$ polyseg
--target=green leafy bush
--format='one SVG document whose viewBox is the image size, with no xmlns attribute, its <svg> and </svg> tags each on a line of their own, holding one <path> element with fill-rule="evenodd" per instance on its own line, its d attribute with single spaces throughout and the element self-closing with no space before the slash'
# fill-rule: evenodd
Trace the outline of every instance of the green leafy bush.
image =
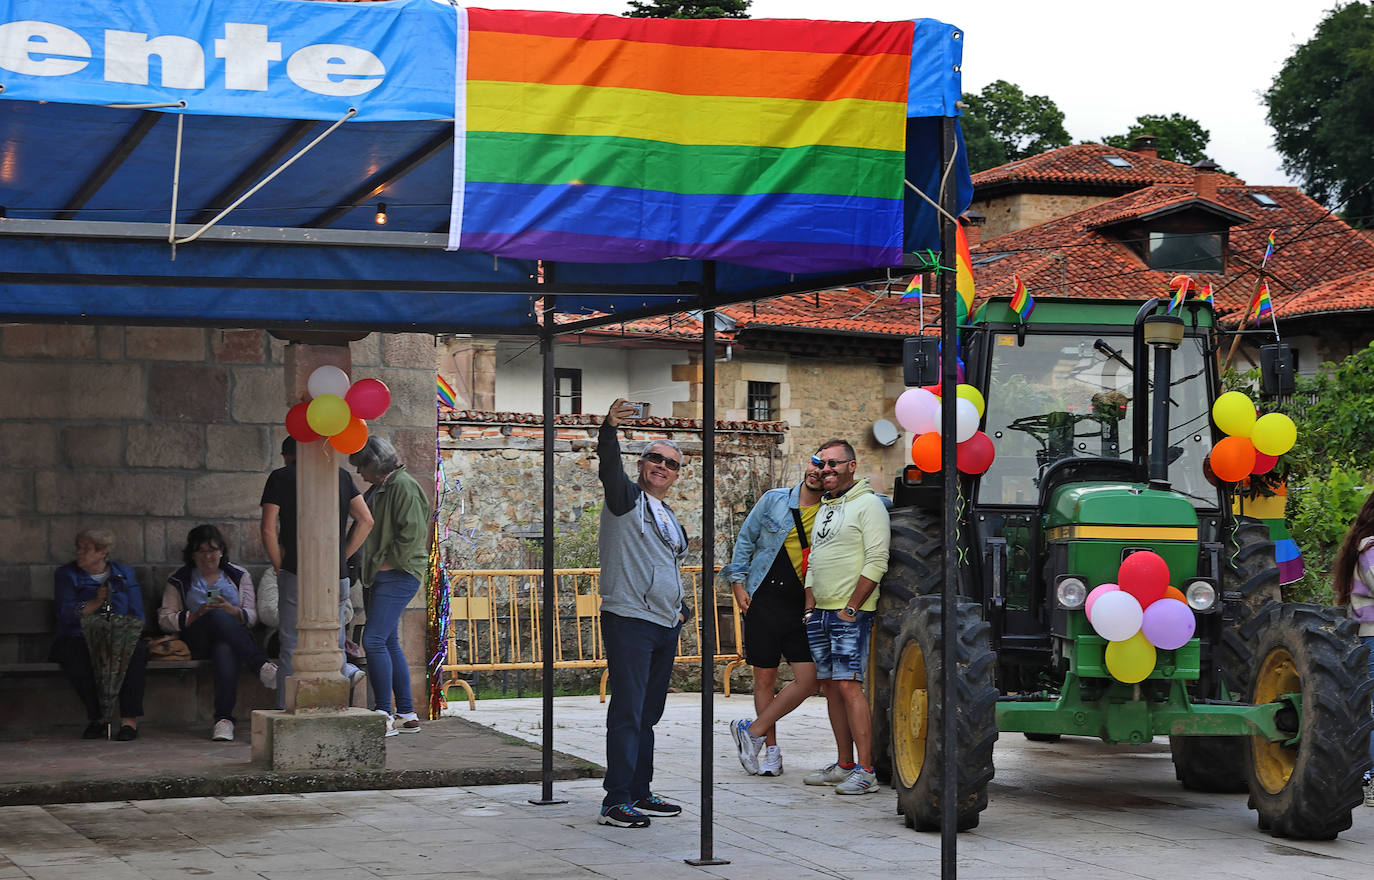
<svg viewBox="0 0 1374 880">
<path fill-rule="evenodd" d="M 1374 482 L 1374 472 L 1360 472 L 1337 464 L 1323 477 L 1309 475 L 1300 495 L 1289 503 L 1290 531 L 1303 553 L 1305 572 L 1302 580 L 1285 588 L 1286 598 L 1292 601 L 1309 601 L 1327 604 L 1331 602 L 1332 564 L 1349 527 L 1369 493 L 1368 487 Z"/>
</svg>

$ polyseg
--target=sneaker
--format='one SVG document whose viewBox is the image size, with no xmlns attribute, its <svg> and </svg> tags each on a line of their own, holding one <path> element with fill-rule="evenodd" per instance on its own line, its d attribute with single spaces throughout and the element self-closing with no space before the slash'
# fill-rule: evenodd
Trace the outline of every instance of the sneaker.
<svg viewBox="0 0 1374 880">
<path fill-rule="evenodd" d="M 228 719 L 222 719 L 215 722 L 211 739 L 218 742 L 228 742 L 234 740 L 234 723 Z"/>
<path fill-rule="evenodd" d="M 642 828 L 650 826 L 650 818 L 630 804 L 617 804 L 603 807 L 597 819 L 598 824 L 629 828 Z"/>
<path fill-rule="evenodd" d="M 392 717 L 392 730 L 396 733 L 418 733 L 421 729 L 421 725 L 417 717 L 413 712 L 408 715 L 397 715 Z"/>
<path fill-rule="evenodd" d="M 804 784 L 820 786 L 822 785 L 833 786 L 845 781 L 857 765 L 846 768 L 836 762 L 822 769 L 806 775 L 803 779 Z"/>
<path fill-rule="evenodd" d="M 783 775 L 782 758 L 780 748 L 776 746 L 768 746 L 759 764 L 759 775 L 774 777 Z"/>
<path fill-rule="evenodd" d="M 1364 802 L 1364 806 L 1369 807 L 1374 807 L 1374 778 L 1366 781 L 1363 786 Z"/>
<path fill-rule="evenodd" d="M 730 723 L 730 731 L 738 750 L 738 756 L 742 766 L 751 775 L 757 775 L 759 771 L 759 764 L 758 755 L 764 743 L 764 739 L 753 735 L 749 731 L 750 719 L 738 719 Z"/>
<path fill-rule="evenodd" d="M 652 793 L 648 797 L 639 799 L 630 805 L 632 809 L 651 817 L 674 817 L 680 815 L 682 811 L 681 806 L 667 801 Z"/>
<path fill-rule="evenodd" d="M 277 687 L 278 665 L 271 661 L 266 661 L 260 668 L 258 673 L 261 682 L 266 688 L 275 690 Z"/>
<path fill-rule="evenodd" d="M 114 741 L 125 742 L 136 740 L 138 736 L 138 730 L 134 726 L 125 724 L 121 726 L 119 731 L 114 737 Z"/>
<path fill-rule="evenodd" d="M 82 739 L 90 740 L 97 739 L 104 739 L 107 735 L 108 724 L 103 721 L 94 721 L 89 723 L 83 731 L 82 735 Z"/>
<path fill-rule="evenodd" d="M 382 716 L 385 722 L 384 737 L 392 737 L 398 735 L 399 731 L 395 727 L 393 719 L 389 712 L 379 709 L 373 711 Z"/>
<path fill-rule="evenodd" d="M 835 793 L 842 795 L 859 795 L 877 792 L 880 787 L 874 772 L 867 771 L 857 765 L 845 780 L 835 786 Z"/>
</svg>

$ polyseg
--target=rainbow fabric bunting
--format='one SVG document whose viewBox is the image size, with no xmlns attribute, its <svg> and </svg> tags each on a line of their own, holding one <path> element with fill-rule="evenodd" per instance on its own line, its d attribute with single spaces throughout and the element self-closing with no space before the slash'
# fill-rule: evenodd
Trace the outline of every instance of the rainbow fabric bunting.
<svg viewBox="0 0 1374 880">
<path fill-rule="evenodd" d="M 643 262 L 675 257 L 719 260 L 781 271 L 801 273 L 901 264 L 906 113 L 914 23 L 648 19 L 505 10 L 467 9 L 465 136 L 455 146 L 455 194 L 449 245 L 507 256 L 588 262 Z"/>
<path fill-rule="evenodd" d="M 455 392 L 452 388 L 441 375 L 436 374 L 437 382 L 437 397 L 438 403 L 451 409 L 457 409 Z"/>
<path fill-rule="evenodd" d="M 1013 275 L 1015 290 L 1011 302 L 1011 309 L 1015 312 L 1022 323 L 1026 322 L 1035 308 L 1035 302 L 1018 275 Z"/>
<path fill-rule="evenodd" d="M 923 291 L 923 277 L 921 273 L 917 273 L 911 280 L 901 297 L 901 301 L 912 301 L 921 302 Z"/>
<path fill-rule="evenodd" d="M 1233 513 L 1255 518 L 1265 523 L 1275 544 L 1275 559 L 1278 565 L 1280 584 L 1286 585 L 1300 580 L 1306 570 L 1302 553 L 1286 526 L 1285 511 L 1287 496 L 1286 483 L 1274 487 L 1275 496 L 1247 498 L 1240 494 L 1233 497 Z"/>
<path fill-rule="evenodd" d="M 1193 282 L 1190 276 L 1180 274 L 1176 276 L 1170 281 L 1169 286 L 1174 292 L 1171 300 L 1165 313 L 1171 313 L 1182 304 L 1186 297 L 1187 292 L 1191 287 Z"/>
<path fill-rule="evenodd" d="M 1213 285 L 1209 282 L 1202 285 L 1196 298 L 1198 302 L 1211 304 L 1214 302 Z"/>
<path fill-rule="evenodd" d="M 958 294 L 958 323 L 965 324 L 972 313 L 972 307 L 975 296 L 975 287 L 969 246 L 961 223 L 956 225 L 956 290 Z"/>
</svg>

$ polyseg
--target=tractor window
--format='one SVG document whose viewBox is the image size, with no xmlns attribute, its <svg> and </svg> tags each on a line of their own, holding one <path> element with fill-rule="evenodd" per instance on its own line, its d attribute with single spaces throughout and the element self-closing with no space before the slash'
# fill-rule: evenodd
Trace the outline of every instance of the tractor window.
<svg viewBox="0 0 1374 880">
<path fill-rule="evenodd" d="M 1054 462 L 1071 457 L 1100 457 L 1130 460 L 1136 408 L 1132 399 L 1131 342 L 1129 336 L 1105 336 L 1097 339 L 1065 334 L 1027 335 L 1020 345 L 1015 333 L 992 333 L 988 341 L 992 348 L 985 429 L 996 447 L 996 459 L 979 483 L 979 504 L 1037 504 L 1040 477 Z M 1202 475 L 1201 462 L 1210 449 L 1206 378 L 1203 356 L 1196 341 L 1189 338 L 1173 357 L 1170 424 L 1170 476 L 1176 488 L 1203 506 L 1216 507 L 1216 494 Z"/>
</svg>

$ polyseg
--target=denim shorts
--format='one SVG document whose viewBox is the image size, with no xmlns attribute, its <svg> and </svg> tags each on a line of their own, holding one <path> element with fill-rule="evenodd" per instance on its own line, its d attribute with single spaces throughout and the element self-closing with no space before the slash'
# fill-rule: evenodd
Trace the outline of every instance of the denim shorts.
<svg viewBox="0 0 1374 880">
<path fill-rule="evenodd" d="M 873 624 L 874 611 L 859 611 L 854 622 L 839 618 L 840 611 L 815 609 L 807 620 L 807 635 L 818 679 L 863 681 L 868 659 L 869 639 Z"/>
</svg>

